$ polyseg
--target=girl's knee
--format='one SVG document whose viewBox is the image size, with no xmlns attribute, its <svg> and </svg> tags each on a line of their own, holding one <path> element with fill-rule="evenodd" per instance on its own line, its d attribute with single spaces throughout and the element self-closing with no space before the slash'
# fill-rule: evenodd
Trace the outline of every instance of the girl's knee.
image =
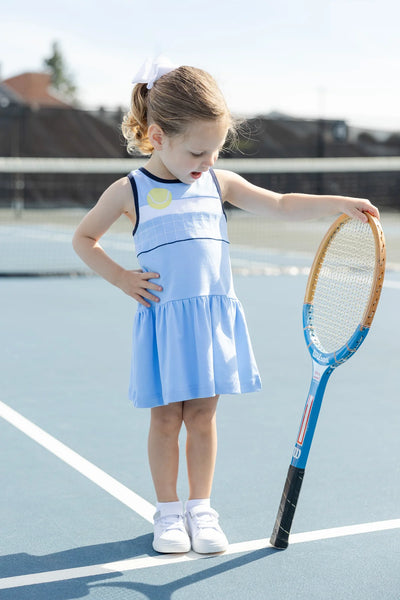
<svg viewBox="0 0 400 600">
<path fill-rule="evenodd" d="M 183 420 L 188 431 L 195 430 L 197 431 L 208 430 L 214 426 L 216 417 L 216 408 L 218 397 L 213 398 L 201 399 L 188 401 L 184 403 L 183 414 Z"/>
<path fill-rule="evenodd" d="M 156 429 L 163 434 L 178 434 L 181 428 L 183 419 L 182 410 L 182 402 L 172 404 L 151 409 L 151 427 Z"/>
</svg>

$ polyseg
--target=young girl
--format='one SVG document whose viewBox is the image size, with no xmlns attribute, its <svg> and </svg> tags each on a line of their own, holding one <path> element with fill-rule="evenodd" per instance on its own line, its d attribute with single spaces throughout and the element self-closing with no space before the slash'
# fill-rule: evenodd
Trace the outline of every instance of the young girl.
<svg viewBox="0 0 400 600">
<path fill-rule="evenodd" d="M 154 550 L 163 553 L 194 551 L 201 553 L 221 552 L 227 548 L 228 542 L 218 522 L 218 514 L 211 508 L 210 500 L 217 446 L 216 409 L 220 394 L 233 394 L 260 390 L 260 382 L 242 308 L 234 292 L 228 252 L 228 241 L 223 202 L 228 201 L 233 205 L 260 215 L 305 219 L 343 212 L 362 221 L 367 221 L 365 211 L 378 217 L 378 211 L 368 200 L 345 197 L 276 193 L 253 185 L 232 172 L 212 169 L 228 135 L 236 127 L 220 91 L 211 75 L 199 69 L 185 66 L 176 68 L 162 60 L 146 66 L 135 79 L 130 110 L 124 119 L 122 128 L 130 151 L 137 149 L 150 156 L 144 166 L 112 184 L 77 228 L 73 241 L 75 250 L 92 269 L 139 302 L 134 325 L 130 396 L 135 406 L 151 408 L 148 455 L 157 498 L 157 511 L 154 518 Z M 126 270 L 112 260 L 101 248 L 99 239 L 122 213 L 131 220 L 140 270 Z M 186 454 L 190 496 L 185 508 L 177 496 L 177 482 L 179 453 L 178 438 L 183 422 L 187 433 Z"/>
</svg>

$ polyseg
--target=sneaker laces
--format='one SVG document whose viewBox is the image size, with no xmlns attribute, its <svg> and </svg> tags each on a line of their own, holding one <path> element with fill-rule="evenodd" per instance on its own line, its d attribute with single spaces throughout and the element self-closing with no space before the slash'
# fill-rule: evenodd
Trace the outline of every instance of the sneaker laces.
<svg viewBox="0 0 400 600">
<path fill-rule="evenodd" d="M 197 527 L 200 529 L 214 529 L 219 530 L 220 528 L 218 522 L 218 513 L 212 509 L 207 509 L 207 508 L 202 511 L 196 511 L 196 514 L 191 513 L 191 516 L 195 522 Z"/>
<path fill-rule="evenodd" d="M 183 516 L 180 514 L 168 514 L 163 516 L 159 513 L 157 513 L 154 518 L 157 526 L 161 526 L 165 530 L 172 530 L 177 529 L 181 530 L 183 525 Z"/>
</svg>

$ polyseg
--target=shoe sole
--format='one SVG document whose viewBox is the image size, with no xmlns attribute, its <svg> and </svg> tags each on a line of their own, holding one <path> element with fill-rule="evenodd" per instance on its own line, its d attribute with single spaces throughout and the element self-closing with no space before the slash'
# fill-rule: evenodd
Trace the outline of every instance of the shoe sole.
<svg viewBox="0 0 400 600">
<path fill-rule="evenodd" d="M 228 549 L 228 543 L 224 544 L 219 544 L 205 543 L 203 544 L 195 543 L 194 544 L 192 540 L 192 550 L 199 554 L 212 554 L 224 552 Z"/>
<path fill-rule="evenodd" d="M 153 542 L 152 546 L 155 551 L 163 554 L 178 553 L 184 553 L 188 552 L 191 548 L 190 543 L 186 544 L 170 544 L 172 543 L 166 544 Z"/>
</svg>

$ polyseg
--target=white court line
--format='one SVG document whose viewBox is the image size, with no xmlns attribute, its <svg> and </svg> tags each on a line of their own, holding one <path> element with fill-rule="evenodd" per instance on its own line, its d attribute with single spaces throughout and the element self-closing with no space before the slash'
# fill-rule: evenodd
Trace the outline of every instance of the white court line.
<svg viewBox="0 0 400 600">
<path fill-rule="evenodd" d="M 113 478 L 44 431 L 4 403 L 0 401 L 0 416 L 38 443 L 85 476 L 151 523 L 155 507 Z M 4 589 L 88 577 L 110 573 L 118 573 L 164 565 L 182 563 L 209 557 L 209 555 L 200 555 L 192 552 L 182 555 L 163 555 L 130 559 L 95 565 L 37 573 L 0 579 L 0 589 Z M 295 544 L 387 530 L 400 529 L 400 519 L 395 519 L 370 523 L 321 530 L 291 535 L 289 540 L 291 545 Z M 260 539 L 241 543 L 231 544 L 223 556 L 255 551 L 272 547 L 266 539 Z"/>
<path fill-rule="evenodd" d="M 0 589 L 7 589 L 69 580 L 87 577 L 91 577 L 113 573 L 120 573 L 153 567 L 184 563 L 209 558 L 211 555 L 200 555 L 190 551 L 189 553 L 180 555 L 162 555 L 138 558 L 82 567 L 44 572 L 12 577 L 0 578 Z M 338 538 L 348 536 L 396 529 L 400 529 L 400 519 L 391 520 L 320 530 L 290 535 L 289 540 L 290 545 L 308 542 Z M 226 552 L 219 556 L 224 556 L 252 552 L 273 547 L 265 538 L 241 543 L 231 544 Z"/>
<path fill-rule="evenodd" d="M 7 405 L 0 401 L 0 416 L 43 447 L 79 472 L 101 488 L 120 501 L 146 520 L 153 523 L 153 516 L 156 510 L 154 506 L 93 464 L 88 461 L 39 427 L 37 426 Z"/>
</svg>

